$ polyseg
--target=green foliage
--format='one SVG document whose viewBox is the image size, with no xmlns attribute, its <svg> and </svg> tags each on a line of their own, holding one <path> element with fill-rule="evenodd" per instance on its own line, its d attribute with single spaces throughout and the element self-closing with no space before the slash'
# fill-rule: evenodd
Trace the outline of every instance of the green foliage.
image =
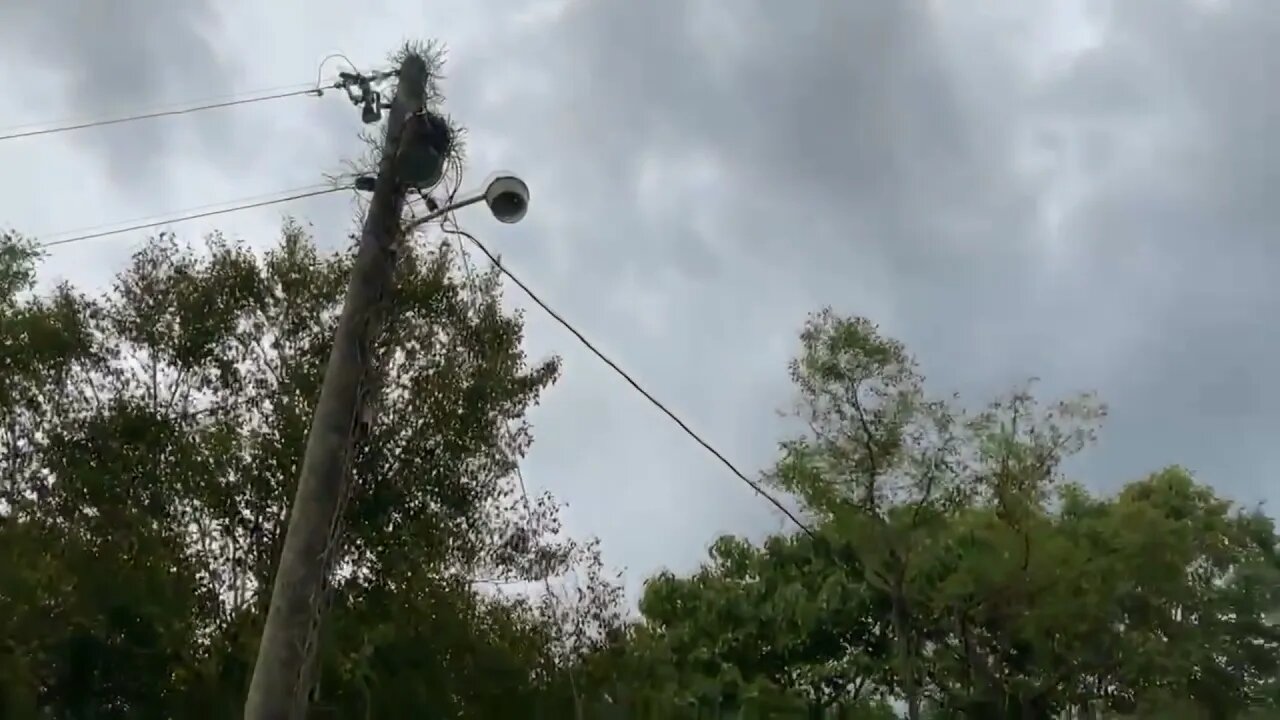
<svg viewBox="0 0 1280 720">
<path fill-rule="evenodd" d="M 797 413 L 808 431 L 785 444 L 770 481 L 796 495 L 821 532 L 817 542 L 803 535 L 773 536 L 758 546 L 729 536 L 716 542 L 704 567 L 687 578 L 664 573 L 648 581 L 641 604 L 642 622 L 630 635 L 631 664 L 655 667 L 651 680 L 671 696 L 708 709 L 731 706 L 744 717 L 769 702 L 774 717 L 844 717 L 833 708 L 898 699 L 912 718 L 1188 717 L 1237 718 L 1275 716 L 1280 637 L 1272 623 L 1280 606 L 1276 529 L 1268 517 L 1236 508 L 1177 467 L 1160 471 L 1110 496 L 1096 496 L 1062 477 L 1062 462 L 1089 444 L 1105 410 L 1088 395 L 1044 408 L 1024 388 L 974 414 L 927 396 L 917 366 L 900 343 L 882 337 L 870 322 L 823 311 L 808 322 L 792 372 L 799 394 Z"/>
<path fill-rule="evenodd" d="M 238 716 L 303 447 L 348 275 L 348 258 L 319 254 L 299 226 L 288 224 L 279 245 L 263 255 L 216 236 L 196 250 L 163 235 L 138 253 L 110 290 L 93 298 L 62 286 L 42 295 L 32 291 L 37 256 L 26 241 L 7 237 L 0 244 L 0 664 L 0 717 L 147 718 Z M 600 628 L 569 628 L 542 603 L 495 594 L 493 587 L 554 576 L 593 558 L 596 549 L 564 540 L 551 498 L 526 500 L 513 474 L 531 439 L 523 415 L 559 372 L 556 360 L 529 364 L 522 351 L 521 320 L 500 310 L 496 275 L 460 278 L 445 247 L 407 251 L 397 271 L 395 309 L 380 340 L 382 390 L 368 441 L 359 448 L 352 469 L 355 491 L 347 510 L 347 540 L 337 566 L 315 700 L 315 717 L 514 717 L 531 706 L 567 709 L 575 703 L 566 668 L 594 642 Z M 610 623 L 617 597 L 598 573 L 581 593 L 579 617 Z"/>
<path fill-rule="evenodd" d="M 1191 718 L 1255 720 L 1280 716 L 1280 548 L 1272 519 L 1234 506 L 1180 468 L 1166 468 L 1102 496 L 1064 477 L 1063 461 L 1087 446 L 1106 410 L 1089 396 L 1044 406 L 1024 387 L 974 413 L 929 395 L 913 357 L 868 321 L 821 311 L 806 324 L 792 372 L 804 432 L 785 442 L 766 480 L 796 497 L 818 533 L 716 541 L 701 569 L 685 577 L 663 572 L 647 580 L 636 620 L 621 619 L 619 588 L 604 575 L 597 547 L 564 539 L 552 498 L 525 499 L 516 473 L 532 437 L 523 416 L 559 372 L 555 361 L 532 363 L 522 354 L 521 318 L 501 312 L 496 274 L 462 279 L 447 246 L 409 251 L 400 264 L 393 311 L 379 340 L 379 401 L 352 466 L 354 486 L 322 644 L 313 718 L 893 718 L 901 706 L 912 719 Z M 35 292 L 36 248 L 21 237 L 0 240 L 0 718 L 113 718 L 238 717 L 298 466 L 349 269 L 346 257 L 320 255 L 297 225 L 288 224 L 279 245 L 262 256 L 216 236 L 197 251 L 163 236 L 138 253 L 110 290 L 93 298 L 66 286 Z M 568 572 L 579 580 L 533 597 L 493 592 L 506 582 L 537 584 Z"/>
</svg>

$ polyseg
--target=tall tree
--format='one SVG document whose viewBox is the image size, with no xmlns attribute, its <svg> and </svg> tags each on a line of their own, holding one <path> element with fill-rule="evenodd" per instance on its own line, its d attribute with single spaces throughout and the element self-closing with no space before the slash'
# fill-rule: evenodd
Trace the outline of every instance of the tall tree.
<svg viewBox="0 0 1280 720">
<path fill-rule="evenodd" d="M 199 705 L 218 717 L 236 717 L 296 471 L 350 260 L 318 252 L 300 225 L 288 223 L 278 246 L 263 255 L 216 235 L 201 248 L 185 247 L 163 235 L 138 252 L 108 291 L 92 298 L 65 285 L 45 294 L 33 291 L 36 256 L 30 243 L 7 235 L 0 245 L 0 433 L 4 503 L 1 507 L 0 690 L 8 703 L 50 710 L 60 717 L 173 717 Z M 561 536 L 555 505 L 548 496 L 527 502 L 512 473 L 531 440 L 524 413 L 558 374 L 555 359 L 529 364 L 521 348 L 521 319 L 500 309 L 496 274 L 462 275 L 448 245 L 409 249 L 396 276 L 398 303 L 383 335 L 382 400 L 352 469 L 356 490 L 346 511 L 347 537 L 335 574 L 316 707 L 337 717 L 426 717 L 493 715 L 560 692 L 563 677 L 554 648 L 561 634 L 534 605 L 480 589 L 557 574 L 590 552 Z"/>
<path fill-rule="evenodd" d="M 812 317 L 801 336 L 801 353 L 792 367 L 807 432 L 785 444 L 771 481 L 795 495 L 817 528 L 817 537 L 773 537 L 758 546 L 730 537 L 716 543 L 704 568 L 686 579 L 663 573 L 649 581 L 641 607 L 644 621 L 631 635 L 636 654 L 670 670 L 650 673 L 659 686 L 704 702 L 737 702 L 753 685 L 774 687 L 821 713 L 824 699 L 858 692 L 904 700 L 908 717 L 1008 719 L 1121 716 L 1151 717 L 1180 710 L 1211 718 L 1243 718 L 1245 713 L 1274 711 L 1275 668 L 1280 656 L 1273 624 L 1278 592 L 1275 527 L 1264 515 L 1240 510 L 1175 467 L 1130 484 L 1115 496 L 1097 497 L 1063 477 L 1063 461 L 1088 445 L 1105 410 L 1088 395 L 1042 408 L 1028 390 L 1019 390 L 972 415 L 927 395 L 914 361 L 900 344 L 882 336 L 871 322 L 825 312 Z"/>
</svg>

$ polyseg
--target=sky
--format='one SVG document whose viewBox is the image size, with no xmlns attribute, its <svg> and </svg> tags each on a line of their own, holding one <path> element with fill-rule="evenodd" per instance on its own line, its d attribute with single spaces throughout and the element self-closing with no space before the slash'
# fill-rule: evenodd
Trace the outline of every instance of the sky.
<svg viewBox="0 0 1280 720">
<path fill-rule="evenodd" d="M 1176 462 L 1243 503 L 1274 500 L 1280 375 L 1272 371 L 1280 346 L 1280 244 L 1269 240 L 1280 225 L 1279 98 L 1269 68 L 1280 67 L 1280 6 L 1272 0 L 986 0 L 803 0 L 796 2 L 680 0 L 389 1 L 113 0 L 7 0 L 0 4 L 0 64 L 10 77 L 0 127 L 104 117 L 314 81 L 321 58 L 340 51 L 363 70 L 379 67 L 405 39 L 439 39 L 449 47 L 445 109 L 469 129 L 469 178 L 476 184 L 492 170 L 516 170 L 532 187 L 531 211 L 520 225 L 500 225 L 476 207 L 458 216 L 551 304 L 726 455 L 753 475 L 769 467 L 788 428 L 778 413 L 793 400 L 786 367 L 807 314 L 824 306 L 870 318 L 917 355 L 932 389 L 978 405 L 1034 376 L 1044 397 L 1095 390 L 1111 410 L 1099 442 L 1071 469 L 1080 480 L 1104 490 Z M 39 237 L 315 184 L 361 153 L 359 112 L 334 93 L 0 143 L 0 224 Z M 631 589 L 658 568 L 689 571 L 722 532 L 759 536 L 786 528 L 782 518 L 511 287 L 511 306 L 527 307 L 529 355 L 563 357 L 564 376 L 532 414 L 536 443 L 524 467 L 528 483 L 563 500 L 569 532 L 600 538 L 608 565 L 624 570 Z M 322 246 L 340 248 L 351 230 L 352 198 L 332 195 L 172 227 L 190 240 L 216 228 L 263 248 L 275 242 L 283 212 L 309 222 Z M 44 266 L 44 277 L 99 287 L 147 236 L 136 233 L 58 247 Z"/>
</svg>

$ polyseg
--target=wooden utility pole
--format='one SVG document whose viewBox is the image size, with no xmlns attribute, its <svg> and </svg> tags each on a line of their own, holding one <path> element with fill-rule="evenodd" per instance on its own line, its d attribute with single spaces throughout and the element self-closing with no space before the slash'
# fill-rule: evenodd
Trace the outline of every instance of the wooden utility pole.
<svg viewBox="0 0 1280 720">
<path fill-rule="evenodd" d="M 398 156 L 417 123 L 406 123 L 408 117 L 423 110 L 428 68 L 424 59 L 410 51 L 400 67 L 395 98 L 391 104 L 377 177 L 308 439 L 272 591 L 270 603 L 245 704 L 244 720 L 301 720 L 306 714 L 319 623 L 324 609 L 323 597 L 341 532 L 343 512 L 350 485 L 349 467 L 374 364 L 372 354 L 384 303 L 391 290 L 404 201 Z"/>
</svg>

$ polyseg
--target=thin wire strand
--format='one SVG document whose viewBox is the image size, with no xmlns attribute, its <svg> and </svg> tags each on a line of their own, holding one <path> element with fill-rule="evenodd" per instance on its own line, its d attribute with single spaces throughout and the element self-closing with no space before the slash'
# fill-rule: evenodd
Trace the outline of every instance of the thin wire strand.
<svg viewBox="0 0 1280 720">
<path fill-rule="evenodd" d="M 43 243 L 36 246 L 41 249 L 119 234 L 158 227 L 166 225 L 279 204 L 351 189 L 350 186 L 329 187 L 303 192 L 298 192 L 278 198 L 255 202 L 245 202 L 226 208 L 201 212 L 178 215 L 155 221 L 130 225 L 125 227 L 77 235 L 72 237 Z"/>
<path fill-rule="evenodd" d="M 467 252 L 460 234 L 454 232 L 455 245 L 464 270 L 468 290 L 473 299 L 478 302 L 478 291 L 475 275 Z M 456 230 L 461 229 L 456 220 L 456 213 L 450 211 L 440 218 L 440 224 L 443 231 L 446 227 L 446 223 Z M 447 206 L 452 204 L 461 185 L 461 178 L 459 174 L 443 204 Z M 429 213 L 431 209 L 432 201 L 428 192 L 420 189 L 418 195 L 426 204 Z M 446 230 L 446 234 L 450 231 Z"/>
<path fill-rule="evenodd" d="M 161 214 L 152 213 L 147 215 L 137 216 L 112 222 L 76 228 L 37 236 L 45 238 L 47 242 L 57 242 L 61 236 L 81 235 L 118 227 L 122 225 L 139 223 L 157 220 L 175 213 Z M 250 202 L 255 202 L 262 199 L 273 198 L 285 193 L 294 193 L 334 186 L 331 182 L 327 182 L 240 198 L 235 200 L 224 201 L 189 207 L 177 212 L 184 213 L 195 212 L 215 208 L 221 208 L 228 205 Z M 347 175 L 335 175 L 334 180 L 346 179 Z"/>
<path fill-rule="evenodd" d="M 340 53 L 332 53 L 321 60 L 317 68 L 317 74 L 315 88 L 320 89 L 322 81 L 321 79 L 324 66 L 329 60 L 336 59 L 341 59 L 347 63 L 354 73 L 360 74 L 359 68 L 345 54 Z"/>
<path fill-rule="evenodd" d="M 309 85 L 304 89 L 259 96 L 198 105 L 170 110 L 152 112 L 39 129 L 13 132 L 0 135 L 0 141 L 4 141 L 66 132 L 102 126 L 112 125 L 164 117 L 176 116 L 204 111 L 304 95 L 319 96 L 323 90 Z"/>
<path fill-rule="evenodd" d="M 587 349 L 608 366 L 655 407 L 667 416 L 687 435 L 700 445 L 753 491 L 771 504 L 811 538 L 818 540 L 817 534 L 793 512 L 767 491 L 757 482 L 752 480 L 724 455 L 685 423 L 682 419 L 642 386 L 628 373 L 601 351 L 567 320 L 545 302 L 521 280 L 501 263 L 497 256 L 472 234 L 458 227 L 442 228 L 443 232 L 456 234 L 468 239 L 487 257 L 500 272 L 514 283 L 536 304 L 568 331 Z"/>
<path fill-rule="evenodd" d="M 292 84 L 275 86 L 176 101 L 142 107 L 136 110 L 135 114 L 147 113 L 199 104 L 203 104 L 287 91 L 308 89 L 315 90 L 317 83 L 294 83 Z M 55 125 L 75 124 L 89 121 L 84 114 L 43 121 L 21 123 L 0 128 L 0 132 L 6 133 L 33 128 L 39 128 Z M 332 86 L 336 79 L 331 78 L 327 80 L 320 80 L 326 89 Z"/>
</svg>

